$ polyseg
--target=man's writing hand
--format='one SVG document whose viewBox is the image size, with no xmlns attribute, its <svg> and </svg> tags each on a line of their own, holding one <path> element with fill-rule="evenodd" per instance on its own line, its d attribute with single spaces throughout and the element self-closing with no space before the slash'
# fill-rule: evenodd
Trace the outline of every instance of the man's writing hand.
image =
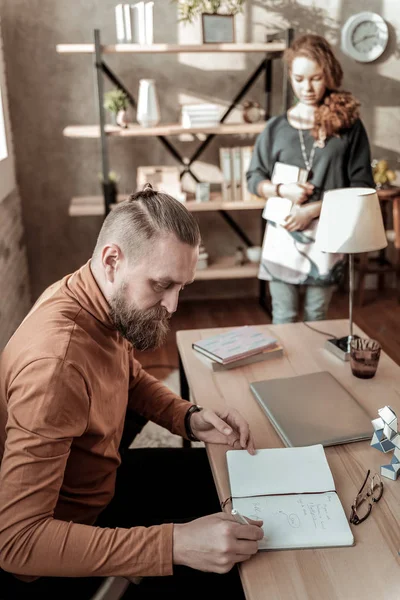
<svg viewBox="0 0 400 600">
<path fill-rule="evenodd" d="M 258 540 L 263 539 L 262 521 L 251 521 L 247 526 L 237 523 L 232 516 L 224 513 L 219 513 L 200 518 L 185 524 L 175 524 L 173 535 L 173 564 L 185 565 L 198 570 L 219 573 L 226 573 L 238 562 L 246 561 L 258 551 Z"/>
<path fill-rule="evenodd" d="M 193 413 L 190 418 L 190 424 L 193 434 L 200 440 L 209 443 L 222 444 L 226 444 L 236 449 L 247 449 L 250 454 L 255 454 L 255 448 L 248 424 L 240 414 L 239 412 L 232 408 L 227 407 L 223 409 L 214 411 L 206 409 Z"/>
</svg>

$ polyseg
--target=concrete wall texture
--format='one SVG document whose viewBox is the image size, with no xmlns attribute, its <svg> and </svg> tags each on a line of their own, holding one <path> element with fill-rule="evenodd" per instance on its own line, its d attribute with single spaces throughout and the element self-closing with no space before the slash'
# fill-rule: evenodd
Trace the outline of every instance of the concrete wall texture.
<svg viewBox="0 0 400 600">
<path fill-rule="evenodd" d="M 97 120 L 94 59 L 92 55 L 61 55 L 56 53 L 56 43 L 92 42 L 94 28 L 100 28 L 103 43 L 115 43 L 114 0 L 1 0 L 4 46 L 9 99 L 19 186 L 24 216 L 33 299 L 50 283 L 78 267 L 90 257 L 102 219 L 95 217 L 69 218 L 68 206 L 72 196 L 97 194 L 99 190 L 100 149 L 99 140 L 63 139 L 62 129 L 69 124 L 95 124 Z M 399 45 L 396 35 L 400 22 L 397 0 L 365 0 L 362 4 L 354 0 L 248 0 L 245 14 L 238 19 L 238 36 L 245 41 L 264 41 L 266 33 L 291 26 L 298 35 L 309 32 L 325 35 L 334 45 L 345 72 L 344 88 L 351 90 L 362 101 L 362 116 L 370 137 L 374 156 L 388 158 L 394 167 L 400 147 L 399 109 L 400 71 L 398 67 Z M 154 78 L 159 92 L 163 123 L 177 122 L 178 102 L 185 98 L 228 103 L 261 59 L 260 55 L 128 55 L 106 55 L 106 60 L 136 97 L 140 78 Z M 390 26 L 390 41 L 385 54 L 376 62 L 364 65 L 345 57 L 340 50 L 340 29 L 347 18 L 361 10 L 370 10 L 381 14 Z M 176 164 L 156 139 L 131 138 L 109 142 L 111 168 L 121 173 L 121 192 L 134 190 L 136 169 L 140 165 Z M 155 42 L 178 43 L 189 39 L 200 42 L 199 27 L 187 28 L 177 22 L 176 6 L 168 0 L 155 0 Z M 210 253 L 230 254 L 241 242 L 216 213 L 199 215 L 200 226 Z M 206 297 L 222 292 L 230 294 L 254 294 L 257 288 L 256 281 L 226 283 L 198 282 L 188 294 Z M 252 140 L 228 136 L 216 138 L 193 169 L 198 173 L 215 173 L 219 146 L 250 144 Z M 260 224 L 258 215 L 249 211 L 235 217 L 255 242 L 259 242 Z M 173 138 L 173 142 L 186 156 L 194 152 L 195 143 L 182 143 Z M 262 80 L 247 97 L 262 100 Z M 280 92 L 275 92 L 272 112 L 277 113 L 281 111 Z M 274 72 L 278 84 L 281 77 L 281 64 L 275 64 Z"/>
<path fill-rule="evenodd" d="M 30 293 L 24 231 L 22 221 L 20 197 L 16 188 L 12 137 L 10 128 L 6 82 L 4 75 L 4 66 L 0 31 L 0 87 L 2 94 L 2 104 L 0 108 L 3 112 L 4 116 L 8 156 L 0 161 L 0 350 L 4 347 L 10 337 L 24 317 L 30 306 Z"/>
</svg>

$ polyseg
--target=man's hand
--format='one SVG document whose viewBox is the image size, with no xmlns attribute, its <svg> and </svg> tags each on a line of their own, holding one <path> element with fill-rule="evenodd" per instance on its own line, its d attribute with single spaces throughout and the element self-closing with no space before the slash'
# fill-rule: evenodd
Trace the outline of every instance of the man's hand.
<svg viewBox="0 0 400 600">
<path fill-rule="evenodd" d="M 290 232 L 299 231 L 306 229 L 313 219 L 313 215 L 310 206 L 298 206 L 294 205 L 289 215 L 285 219 L 285 223 L 283 226 L 286 230 Z"/>
<path fill-rule="evenodd" d="M 248 424 L 243 418 L 237 410 L 227 407 L 225 409 L 213 411 L 208 409 L 204 409 L 198 412 L 194 412 L 190 417 L 190 426 L 195 436 L 200 440 L 208 443 L 223 444 L 227 444 L 236 449 L 247 449 L 250 454 L 255 454 L 255 448 Z"/>
<path fill-rule="evenodd" d="M 289 184 L 281 184 L 280 188 L 279 193 L 282 197 L 287 198 L 295 204 L 301 204 L 305 202 L 314 191 L 314 186 L 309 183 L 302 184 L 294 183 Z"/>
<path fill-rule="evenodd" d="M 198 570 L 219 573 L 226 573 L 233 567 L 235 563 L 247 560 L 258 551 L 258 540 L 263 539 L 262 521 L 253 521 L 249 519 L 250 525 L 243 525 L 236 522 L 232 516 L 224 513 L 219 513 L 212 515 L 206 516 L 185 524 L 174 524 L 173 537 L 173 563 L 188 566 Z"/>
</svg>

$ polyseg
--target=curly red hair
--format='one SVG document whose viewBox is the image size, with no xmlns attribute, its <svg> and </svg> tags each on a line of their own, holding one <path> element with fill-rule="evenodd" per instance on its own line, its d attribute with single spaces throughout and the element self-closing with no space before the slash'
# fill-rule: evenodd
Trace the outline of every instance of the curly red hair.
<svg viewBox="0 0 400 600">
<path fill-rule="evenodd" d="M 360 104 L 356 98 L 349 92 L 339 89 L 342 83 L 343 75 L 342 67 L 334 54 L 330 45 L 326 39 L 320 36 L 312 34 L 307 34 L 296 39 L 284 53 L 284 58 L 290 70 L 294 59 L 299 56 L 305 57 L 316 62 L 323 71 L 324 79 L 327 90 L 319 106 L 315 112 L 315 121 L 312 134 L 315 138 L 326 137 L 339 134 L 341 130 L 348 128 L 359 118 L 359 108 Z"/>
</svg>

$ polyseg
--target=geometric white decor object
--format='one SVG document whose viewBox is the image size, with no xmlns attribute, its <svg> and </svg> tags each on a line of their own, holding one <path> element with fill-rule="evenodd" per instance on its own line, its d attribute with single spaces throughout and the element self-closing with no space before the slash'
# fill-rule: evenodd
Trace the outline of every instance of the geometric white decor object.
<svg viewBox="0 0 400 600">
<path fill-rule="evenodd" d="M 385 453 L 393 450 L 394 454 L 390 464 L 381 466 L 381 475 L 395 481 L 400 474 L 400 435 L 397 429 L 397 418 L 395 413 L 390 406 L 386 406 L 378 410 L 379 418 L 372 420 L 372 424 L 374 428 L 374 432 L 371 442 L 371 446 Z"/>
</svg>

